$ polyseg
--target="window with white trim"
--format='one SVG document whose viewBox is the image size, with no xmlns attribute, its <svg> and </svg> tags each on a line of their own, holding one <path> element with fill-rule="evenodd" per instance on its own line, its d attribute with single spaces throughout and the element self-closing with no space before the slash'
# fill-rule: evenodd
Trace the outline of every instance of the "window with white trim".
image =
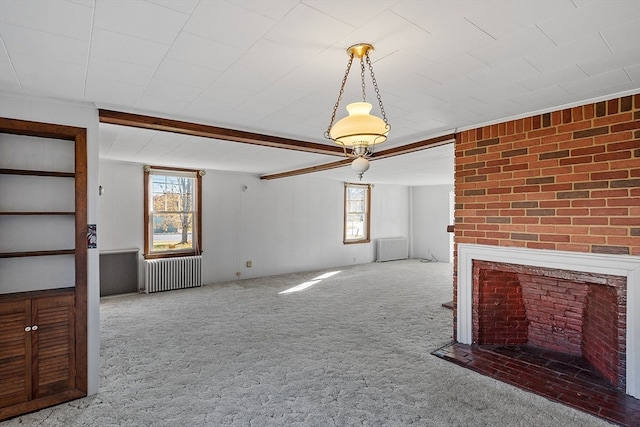
<svg viewBox="0 0 640 427">
<path fill-rule="evenodd" d="M 352 243 L 365 243 L 370 242 L 370 185 L 366 184 L 357 184 L 345 183 L 344 188 L 344 230 L 343 243 L 347 244 Z"/>
</svg>

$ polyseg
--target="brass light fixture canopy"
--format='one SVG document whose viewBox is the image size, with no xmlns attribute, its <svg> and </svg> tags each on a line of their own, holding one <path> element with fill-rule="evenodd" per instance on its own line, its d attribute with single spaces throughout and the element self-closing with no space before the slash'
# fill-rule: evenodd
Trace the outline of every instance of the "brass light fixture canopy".
<svg viewBox="0 0 640 427">
<path fill-rule="evenodd" d="M 330 123 L 325 134 L 325 138 L 330 139 L 342 147 L 346 156 L 355 159 L 351 166 L 362 180 L 362 174 L 369 168 L 367 157 L 371 156 L 376 145 L 386 141 L 390 128 L 382 102 L 369 54 L 374 49 L 373 45 L 366 43 L 358 43 L 347 48 L 349 60 L 336 103 L 334 107 Z M 346 108 L 349 115 L 341 119 L 334 124 L 336 115 L 354 58 L 358 58 L 360 63 L 362 97 L 362 101 L 350 103 Z M 365 71 L 367 66 L 370 73 L 371 82 L 375 92 L 382 118 L 369 114 L 373 106 L 366 101 L 366 94 Z"/>
<path fill-rule="evenodd" d="M 359 43 L 351 46 L 347 48 L 347 53 L 361 59 L 371 51 L 375 50 L 374 49 L 373 45 L 365 43 Z"/>
</svg>

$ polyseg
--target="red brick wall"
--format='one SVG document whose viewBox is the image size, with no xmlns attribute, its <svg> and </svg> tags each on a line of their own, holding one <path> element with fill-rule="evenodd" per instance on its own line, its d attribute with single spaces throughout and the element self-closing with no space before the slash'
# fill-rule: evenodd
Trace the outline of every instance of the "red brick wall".
<svg viewBox="0 0 640 427">
<path fill-rule="evenodd" d="M 474 300 L 473 309 L 473 335 L 478 344 L 502 344 L 509 345 L 528 344 L 528 325 L 527 316 L 517 273 L 497 270 L 493 263 L 475 262 L 474 267 L 474 274 L 477 278 L 478 287 L 474 291 L 473 296 Z"/>
<path fill-rule="evenodd" d="M 583 317 L 589 285 L 551 277 L 546 277 L 528 274 L 521 274 L 519 276 L 526 308 L 527 308 L 527 318 L 530 322 L 529 331 L 529 345 L 582 357 Z"/>
<path fill-rule="evenodd" d="M 455 137 L 455 243 L 467 243 L 583 252 L 640 255 L 640 94 L 599 102 L 461 132 Z M 454 304 L 457 300 L 456 267 L 454 263 Z M 458 317 L 454 306 L 454 324 Z M 453 256 L 457 264 L 457 250 Z"/>
<path fill-rule="evenodd" d="M 614 287 L 596 285 L 590 286 L 583 327 L 583 357 L 598 369 L 615 387 L 625 383 L 626 365 L 624 359 L 621 367 L 621 354 L 625 349 L 620 349 L 621 346 L 626 346 L 626 336 L 621 336 L 626 333 L 626 327 L 620 327 L 620 323 L 624 323 L 624 314 L 619 313 L 618 298 Z"/>
<path fill-rule="evenodd" d="M 640 255 L 640 94 L 469 130 L 457 135 L 455 150 L 455 242 L 584 252 Z"/>
</svg>

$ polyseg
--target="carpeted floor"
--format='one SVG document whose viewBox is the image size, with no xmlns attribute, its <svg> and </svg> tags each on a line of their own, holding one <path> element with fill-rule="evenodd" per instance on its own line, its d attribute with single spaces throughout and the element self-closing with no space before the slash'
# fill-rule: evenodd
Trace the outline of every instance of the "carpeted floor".
<svg viewBox="0 0 640 427">
<path fill-rule="evenodd" d="M 606 422 L 442 360 L 429 353 L 452 340 L 452 312 L 440 305 L 452 297 L 452 265 L 411 260 L 359 265 L 334 270 L 340 272 L 329 277 L 316 279 L 331 270 L 240 281 L 148 295 L 128 295 L 101 300 L 101 385 L 99 394 L 3 422 L 1 427 L 18 426 L 286 426 L 404 426 L 604 426 Z M 280 293 L 315 279 L 320 281 L 298 292 Z"/>
</svg>

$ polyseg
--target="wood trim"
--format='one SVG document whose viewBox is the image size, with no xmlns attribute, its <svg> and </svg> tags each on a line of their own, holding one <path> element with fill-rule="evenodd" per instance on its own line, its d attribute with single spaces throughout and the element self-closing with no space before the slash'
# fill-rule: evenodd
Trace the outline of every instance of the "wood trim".
<svg viewBox="0 0 640 427">
<path fill-rule="evenodd" d="M 275 148 L 288 149 L 319 154 L 343 156 L 343 149 L 337 146 L 291 139 L 269 135 L 255 133 L 189 122 L 115 111 L 99 109 L 99 119 L 101 123 L 105 123 L 161 131 L 165 131 L 187 135 L 244 143 Z"/>
<path fill-rule="evenodd" d="M 58 216 L 75 216 L 75 212 L 64 212 L 44 211 L 40 212 L 32 211 L 18 211 L 14 212 L 0 212 L 0 216 Z"/>
<path fill-rule="evenodd" d="M 202 244 L 202 176 L 197 169 L 176 168 L 160 166 L 149 166 L 149 170 L 165 170 L 170 173 L 171 171 L 194 172 L 196 176 L 196 194 L 197 198 L 196 203 L 196 217 L 194 221 L 197 223 L 197 233 L 195 238 L 197 242 L 195 249 L 160 252 L 150 252 L 149 220 L 149 185 L 150 171 L 144 170 L 143 174 L 143 195 L 144 199 L 143 204 L 144 214 L 143 212 L 144 228 L 144 244 L 143 259 L 154 259 L 200 255 L 203 251 Z"/>
<path fill-rule="evenodd" d="M 43 171 L 35 170 L 8 169 L 0 169 L 0 174 L 11 175 L 21 175 L 38 176 L 61 177 L 65 177 L 74 178 L 75 173 L 69 172 Z"/>
<path fill-rule="evenodd" d="M 72 249 L 67 249 L 65 250 L 59 250 L 37 251 L 11 252 L 6 252 L 0 253 L 0 258 L 8 258 L 31 257 L 47 256 L 64 255 L 72 255 L 76 254 L 76 250 Z"/>
<path fill-rule="evenodd" d="M 198 172 L 196 181 L 197 185 L 197 205 L 196 207 L 197 211 L 196 215 L 197 225 L 197 241 L 195 246 L 195 250 L 199 256 L 203 251 L 202 238 L 202 230 L 203 226 L 202 219 L 202 201 L 203 197 L 202 190 L 203 187 L 202 182 L 202 175 Z"/>
<path fill-rule="evenodd" d="M 443 136 L 432 138 L 401 146 L 395 147 L 375 153 L 368 159 L 371 161 L 397 156 L 444 145 L 449 144 L 454 142 L 455 134 L 448 134 Z M 268 180 L 277 179 L 306 174 L 342 167 L 351 163 L 352 159 L 346 159 L 321 165 L 272 174 L 263 175 L 259 176 L 261 180 Z"/>
<path fill-rule="evenodd" d="M 374 153 L 369 160 L 372 161 L 395 156 L 401 155 L 449 144 L 454 143 L 455 137 L 453 133 L 416 142 L 384 150 Z"/>
<path fill-rule="evenodd" d="M 299 175 L 317 172 L 343 167 L 349 165 L 352 161 L 352 159 L 349 158 L 329 163 L 295 170 L 278 173 L 265 175 L 261 175 L 260 178 L 262 180 L 269 180 L 282 178 Z"/>
<path fill-rule="evenodd" d="M 0 422 L 16 416 L 35 411 L 86 396 L 86 392 L 76 388 L 52 395 L 35 399 L 22 403 L 3 408 L 0 409 Z"/>
<path fill-rule="evenodd" d="M 337 146 L 296 140 L 269 135 L 249 132 L 195 123 L 103 109 L 99 109 L 99 118 L 101 123 L 112 124 L 161 131 L 172 132 L 187 135 L 258 145 L 262 146 L 329 155 L 344 156 L 344 148 Z M 369 160 L 372 161 L 409 153 L 452 143 L 455 138 L 455 134 L 449 134 L 392 148 L 375 153 Z M 351 159 L 347 158 L 342 160 L 305 168 L 259 176 L 263 180 L 271 180 L 312 173 L 343 167 L 351 163 Z M 149 246 L 145 242 L 145 247 Z"/>
<path fill-rule="evenodd" d="M 88 391 L 88 356 L 87 352 L 88 334 L 88 260 L 87 237 L 88 207 L 87 184 L 88 178 L 87 139 L 87 129 L 80 129 L 75 136 L 75 211 L 76 235 L 75 244 L 76 254 L 75 320 L 76 354 L 75 362 L 76 376 L 75 387 L 85 395 Z"/>
<path fill-rule="evenodd" d="M 0 133 L 5 133 L 19 135 L 24 135 L 58 139 L 70 140 L 75 141 L 78 133 L 85 132 L 86 134 L 86 129 L 72 126 L 45 123 L 0 117 Z"/>
<path fill-rule="evenodd" d="M 68 294 L 73 294 L 76 290 L 72 287 L 67 288 L 58 288 L 41 290 L 33 291 L 29 291 L 19 292 L 7 294 L 0 294 L 0 302 L 3 302 L 17 300 L 22 300 L 40 298 L 51 296 L 56 296 Z"/>
<path fill-rule="evenodd" d="M 149 252 L 150 239 L 149 238 L 149 178 L 150 174 L 146 167 L 143 170 L 143 211 L 144 233 L 144 244 L 143 257 Z"/>
</svg>

